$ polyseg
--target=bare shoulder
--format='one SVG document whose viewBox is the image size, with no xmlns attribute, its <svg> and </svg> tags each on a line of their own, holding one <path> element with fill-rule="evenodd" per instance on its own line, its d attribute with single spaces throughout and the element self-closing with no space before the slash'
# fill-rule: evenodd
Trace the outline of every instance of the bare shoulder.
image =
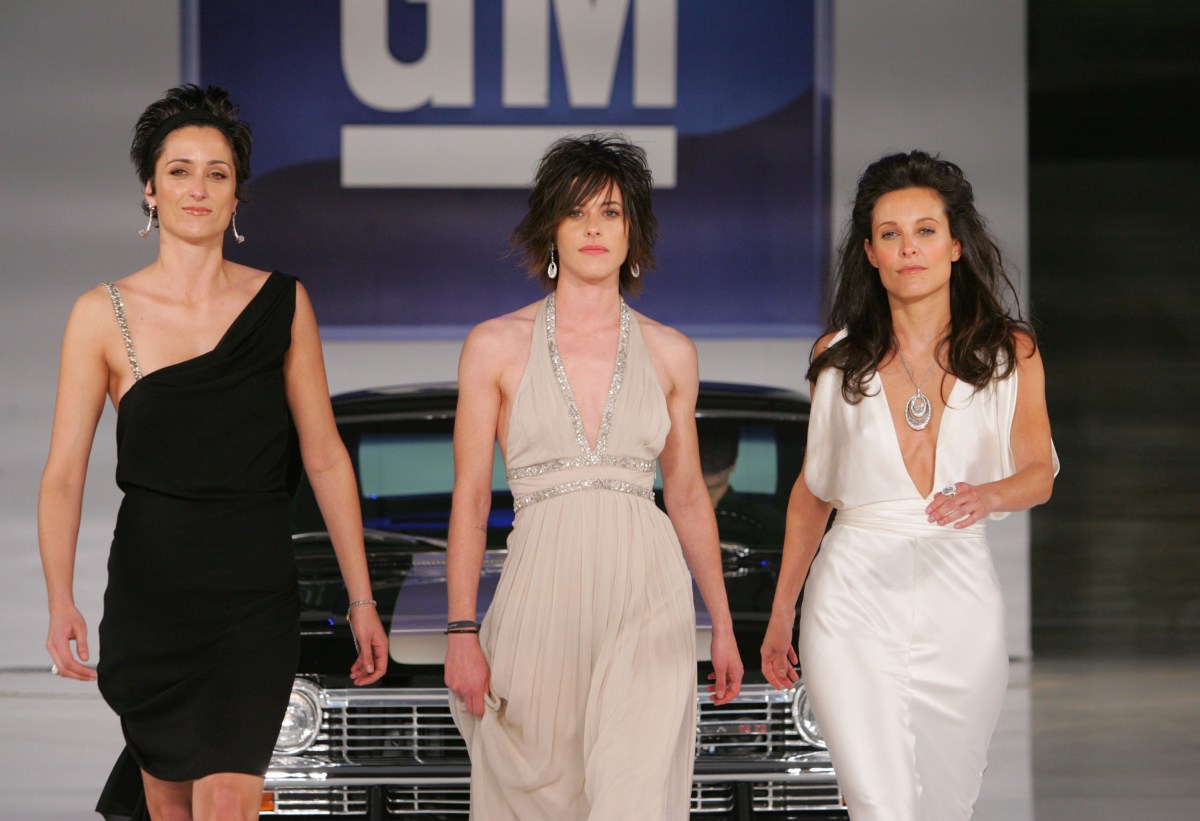
<svg viewBox="0 0 1200 821">
<path fill-rule="evenodd" d="M 1042 378 L 1043 366 L 1041 356 L 1035 341 L 1028 333 L 1019 330 L 1014 332 L 1014 338 L 1016 353 L 1016 370 L 1026 379 L 1032 377 Z"/>
<path fill-rule="evenodd" d="M 473 347 L 489 349 L 509 346 L 523 338 L 528 343 L 536 314 L 538 302 L 512 312 L 486 320 L 473 327 L 467 336 L 467 344 Z"/>
<path fill-rule="evenodd" d="M 464 362 L 490 362 L 502 370 L 512 359 L 525 357 L 531 339 L 534 321 L 540 301 L 509 313 L 486 320 L 473 327 L 465 340 L 462 355 Z"/>
<path fill-rule="evenodd" d="M 1028 332 L 1021 330 L 1015 330 L 1013 336 L 1017 355 L 1019 359 L 1027 359 L 1032 357 L 1038 355 L 1038 351 L 1037 346 L 1033 338 Z"/>
<path fill-rule="evenodd" d="M 71 312 L 69 322 L 78 327 L 82 326 L 91 329 L 104 328 L 110 326 L 115 328 L 117 324 L 112 296 L 106 286 L 112 283 L 101 283 L 85 291 L 76 299 Z"/>
<path fill-rule="evenodd" d="M 812 354 L 814 358 L 824 352 L 833 342 L 839 332 L 833 331 L 822 335 L 814 344 Z"/>
<path fill-rule="evenodd" d="M 668 363 L 686 364 L 695 361 L 697 356 L 695 344 L 689 337 L 672 327 L 659 322 L 639 312 L 635 312 L 643 337 L 653 356 L 660 357 Z"/>
</svg>

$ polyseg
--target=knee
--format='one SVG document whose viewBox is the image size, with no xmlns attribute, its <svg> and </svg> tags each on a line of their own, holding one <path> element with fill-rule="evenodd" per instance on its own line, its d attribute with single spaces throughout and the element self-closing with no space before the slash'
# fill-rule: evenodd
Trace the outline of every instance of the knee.
<svg viewBox="0 0 1200 821">
<path fill-rule="evenodd" d="M 261 787 L 256 791 L 241 783 L 227 783 L 219 782 L 207 784 L 202 803 L 198 802 L 198 811 L 196 821 L 253 821 L 258 818 L 261 801 Z"/>
<path fill-rule="evenodd" d="M 153 821 L 194 821 L 189 801 L 177 800 L 170 798 L 161 798 L 157 800 L 153 800 L 148 797 L 147 802 L 147 809 Z"/>
<path fill-rule="evenodd" d="M 257 806 L 253 816 L 247 816 L 246 800 L 234 791 L 216 790 L 211 797 L 209 805 L 203 819 L 197 819 L 197 821 L 246 821 L 247 817 L 257 817 Z"/>
</svg>

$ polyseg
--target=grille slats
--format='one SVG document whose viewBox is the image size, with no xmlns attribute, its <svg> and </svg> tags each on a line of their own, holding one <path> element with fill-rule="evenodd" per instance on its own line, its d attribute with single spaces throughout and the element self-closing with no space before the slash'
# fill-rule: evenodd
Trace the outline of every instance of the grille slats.
<svg viewBox="0 0 1200 821">
<path fill-rule="evenodd" d="M 275 814 L 302 815 L 359 814 L 367 812 L 366 788 L 357 787 L 337 787 L 331 788 L 302 789 L 271 791 L 275 794 Z"/>
<path fill-rule="evenodd" d="M 845 805 L 837 786 L 824 784 L 814 785 L 798 783 L 776 782 L 763 782 L 754 784 L 752 791 L 752 805 L 756 811 L 843 810 Z"/>
<path fill-rule="evenodd" d="M 814 749 L 798 734 L 791 713 L 791 700 L 787 693 L 771 692 L 741 696 L 738 700 L 726 705 L 716 706 L 705 700 L 701 702 L 698 718 L 697 756 L 733 756 L 780 757 Z"/>
<path fill-rule="evenodd" d="M 322 732 L 313 751 L 320 751 L 348 763 L 370 764 L 385 760 L 407 760 L 414 763 L 429 762 L 467 761 L 466 747 L 454 724 L 444 690 L 402 690 L 393 699 L 375 695 L 367 701 L 345 691 L 329 691 Z M 814 750 L 797 732 L 791 714 L 790 695 L 774 691 L 743 693 L 735 703 L 713 706 L 701 689 L 697 721 L 697 757 L 720 756 L 779 757 Z"/>
<path fill-rule="evenodd" d="M 453 722 L 445 689 L 398 689 L 381 691 L 327 690 L 322 693 L 323 721 L 317 741 L 309 751 L 325 760 L 331 775 L 339 765 L 430 765 L 428 778 L 438 778 L 438 764 L 469 764 L 465 745 Z M 754 773 L 754 759 L 774 759 L 808 753 L 824 754 L 804 741 L 791 720 L 791 696 L 760 685 L 750 685 L 733 704 L 712 706 L 705 689 L 698 689 L 697 760 L 744 760 L 746 774 Z M 388 784 L 382 791 L 388 813 L 397 816 L 428 814 L 447 819 L 467 818 L 469 811 L 469 784 L 428 782 L 416 784 Z M 756 811 L 797 812 L 844 809 L 836 783 L 831 780 L 813 783 L 773 782 L 766 773 L 750 783 L 752 804 Z M 296 784 L 275 788 L 276 815 L 360 815 L 366 812 L 368 787 L 307 787 Z M 692 783 L 691 808 L 696 815 L 724 816 L 737 809 L 737 778 L 729 782 L 706 780 Z"/>
</svg>

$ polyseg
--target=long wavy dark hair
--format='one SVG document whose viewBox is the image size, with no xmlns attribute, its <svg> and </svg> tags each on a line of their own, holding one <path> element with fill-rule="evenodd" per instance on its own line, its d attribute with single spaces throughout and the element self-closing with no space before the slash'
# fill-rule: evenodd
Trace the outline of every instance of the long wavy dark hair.
<svg viewBox="0 0 1200 821">
<path fill-rule="evenodd" d="M 961 257 L 951 265 L 950 291 L 951 317 L 948 336 L 939 347 L 939 355 L 949 373 L 979 389 L 994 379 L 1007 377 L 1016 365 L 1016 332 L 1028 334 L 1036 350 L 1036 338 L 1030 324 L 1009 314 L 1004 303 L 1006 296 L 1014 307 L 1019 304 L 1014 286 L 1006 273 L 1000 250 L 975 207 L 972 187 L 958 165 L 921 151 L 888 155 L 869 165 L 859 180 L 851 217 L 839 245 L 836 268 L 837 284 L 826 332 L 846 329 L 847 336 L 812 359 L 806 378 L 813 383 L 823 369 L 833 367 L 842 370 L 842 393 L 847 402 L 856 403 L 865 395 L 871 377 L 896 348 L 888 297 L 877 270 L 870 264 L 863 243 L 870 240 L 873 211 L 878 199 L 889 192 L 910 188 L 927 188 L 937 193 L 943 203 L 952 237 L 961 243 Z"/>
</svg>

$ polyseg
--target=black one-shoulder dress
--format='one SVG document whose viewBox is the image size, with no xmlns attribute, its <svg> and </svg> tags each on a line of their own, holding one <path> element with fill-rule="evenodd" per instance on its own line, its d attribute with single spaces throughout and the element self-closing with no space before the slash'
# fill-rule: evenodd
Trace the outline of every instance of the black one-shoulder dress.
<svg viewBox="0 0 1200 821">
<path fill-rule="evenodd" d="M 211 352 L 140 377 L 119 293 L 108 285 L 137 380 L 120 401 L 117 425 L 117 483 L 124 492 L 111 549 L 100 634 L 99 690 L 120 718 L 127 747 L 96 810 L 135 817 L 126 788 L 139 767 L 159 779 L 182 781 L 222 772 L 265 774 L 284 713 L 299 657 L 299 599 L 288 517 L 289 494 L 298 465 L 296 437 L 286 398 L 283 367 L 290 346 L 296 279 L 274 271 Z"/>
</svg>

